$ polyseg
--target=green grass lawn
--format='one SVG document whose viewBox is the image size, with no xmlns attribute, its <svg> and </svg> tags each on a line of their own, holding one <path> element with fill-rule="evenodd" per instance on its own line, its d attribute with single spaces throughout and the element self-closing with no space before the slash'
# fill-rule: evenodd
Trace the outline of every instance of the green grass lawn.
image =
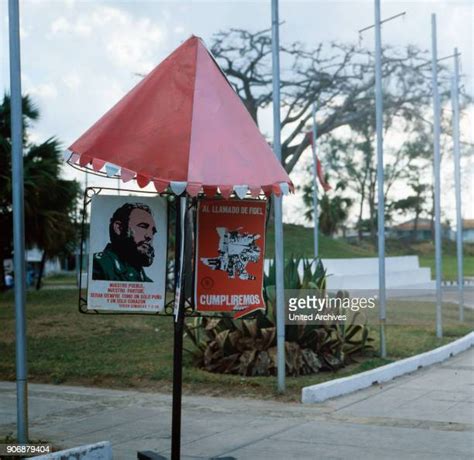
<svg viewBox="0 0 474 460">
<path fill-rule="evenodd" d="M 72 285 L 76 285 L 77 281 L 75 273 L 62 273 L 60 274 L 56 274 L 49 276 L 43 277 L 43 284 L 46 286 L 53 286 Z"/>
<path fill-rule="evenodd" d="M 377 257 L 376 248 L 366 240 L 356 244 L 350 244 L 343 240 L 331 238 L 320 234 L 319 239 L 320 254 L 321 258 L 340 258 Z M 285 224 L 283 229 L 285 254 L 287 258 L 292 256 L 301 257 L 313 257 L 313 229 L 291 224 Z M 419 255 L 421 267 L 431 267 L 433 280 L 435 275 L 434 248 L 432 242 L 423 242 L 412 244 L 408 244 L 395 240 L 388 240 L 386 247 L 386 256 Z M 442 267 L 444 280 L 457 280 L 456 246 L 454 242 L 444 241 L 443 246 Z M 474 244 L 464 244 L 464 276 L 474 277 Z M 274 257 L 274 230 L 271 225 L 267 232 L 266 257 Z"/>
<path fill-rule="evenodd" d="M 162 317 L 86 315 L 77 312 L 77 290 L 64 290 L 29 291 L 27 302 L 28 362 L 29 379 L 34 382 L 78 384 L 117 388 L 138 388 L 146 390 L 169 392 L 172 384 L 173 330 L 172 318 Z M 466 323 L 457 322 L 457 308 L 453 305 L 446 305 L 444 313 L 445 329 L 445 338 L 438 340 L 434 334 L 434 307 L 429 302 L 390 302 L 388 307 L 390 323 L 387 327 L 387 347 L 389 355 L 387 360 L 381 360 L 374 352 L 358 358 L 357 362 L 337 372 L 324 372 L 311 376 L 287 378 L 287 394 L 278 398 L 296 401 L 300 399 L 302 387 L 370 369 L 397 359 L 418 353 L 446 343 L 469 332 L 474 324 L 474 314 L 472 310 L 466 311 Z M 276 377 L 245 377 L 209 373 L 193 366 L 190 355 L 185 352 L 184 385 L 185 392 L 189 394 L 252 396 L 263 398 L 276 398 Z M 0 321 L 2 325 L 0 340 L 0 380 L 15 380 L 14 304 L 12 292 L 0 295 Z M 376 339 L 378 328 L 374 321 L 371 335 Z M 374 347 L 378 349 L 377 339 Z"/>
<path fill-rule="evenodd" d="M 447 280 L 452 281 L 457 280 L 457 259 L 455 255 L 443 255 L 442 260 L 442 264 L 443 280 Z M 464 277 L 474 277 L 474 256 L 465 255 L 463 258 L 463 265 Z M 435 259 L 434 255 L 426 256 L 422 255 L 424 256 L 420 256 L 420 266 L 427 267 L 431 268 L 432 280 L 435 276 Z"/>
<path fill-rule="evenodd" d="M 314 245 L 313 229 L 293 224 L 284 224 L 283 234 L 284 238 L 284 247 L 286 257 L 296 256 L 297 257 L 313 257 Z M 319 237 L 319 247 L 321 257 L 332 258 L 371 257 L 375 254 L 371 248 L 368 249 L 362 246 L 349 244 L 342 240 L 331 238 L 321 234 Z M 274 230 L 273 226 L 269 226 L 266 236 L 266 257 L 274 257 Z"/>
</svg>

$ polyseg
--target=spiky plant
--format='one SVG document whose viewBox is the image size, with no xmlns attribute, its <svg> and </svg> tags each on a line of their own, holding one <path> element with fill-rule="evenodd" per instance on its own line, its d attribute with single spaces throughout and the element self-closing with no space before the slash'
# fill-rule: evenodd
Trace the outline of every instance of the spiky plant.
<svg viewBox="0 0 474 460">
<path fill-rule="evenodd" d="M 271 261 L 268 275 L 265 276 L 264 293 L 268 308 L 267 313 L 257 312 L 252 319 L 234 320 L 230 318 L 195 318 L 186 324 L 186 334 L 194 346 L 191 351 L 198 366 L 211 372 L 238 374 L 245 376 L 262 376 L 275 375 L 277 370 L 275 295 L 275 265 Z M 368 328 L 364 325 L 355 324 L 356 314 L 350 324 L 317 325 L 311 324 L 285 326 L 285 346 L 286 374 L 294 376 L 310 374 L 325 370 L 334 370 L 342 367 L 353 359 L 354 355 L 359 354 L 371 348 Z M 300 260 L 291 258 L 285 265 L 285 287 L 292 290 L 311 289 L 324 293 L 326 286 L 326 273 L 321 260 L 303 260 L 303 273 L 301 278 L 298 272 Z M 339 296 L 347 296 L 347 293 L 338 293 Z"/>
</svg>

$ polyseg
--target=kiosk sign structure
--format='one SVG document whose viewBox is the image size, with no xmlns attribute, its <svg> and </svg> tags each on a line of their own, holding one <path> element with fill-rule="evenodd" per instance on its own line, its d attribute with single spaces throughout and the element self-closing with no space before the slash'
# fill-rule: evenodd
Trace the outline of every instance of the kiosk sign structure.
<svg viewBox="0 0 474 460">
<path fill-rule="evenodd" d="M 197 221 L 196 269 L 195 296 L 196 311 L 204 312 L 233 312 L 237 318 L 259 309 L 265 309 L 263 294 L 263 276 L 266 202 L 256 200 L 221 200 L 203 199 L 198 202 Z"/>
<path fill-rule="evenodd" d="M 97 195 L 92 198 L 91 209 L 90 246 L 90 257 L 88 271 L 88 286 L 87 309 L 94 310 L 155 313 L 164 310 L 166 279 L 167 237 L 167 204 L 164 198 L 106 196 Z"/>
<path fill-rule="evenodd" d="M 200 38 L 192 36 L 152 71 L 73 143 L 65 153 L 65 159 L 73 166 L 127 182 L 134 179 L 141 189 L 152 183 L 158 195 L 166 193 L 175 195 L 176 231 L 174 256 L 179 275 L 192 271 L 185 254 L 197 251 L 196 275 L 194 279 L 197 311 L 236 311 L 235 318 L 265 307 L 262 293 L 265 216 L 265 197 L 284 195 L 295 190 L 292 182 L 219 66 Z M 98 312 L 102 309 L 113 308 L 122 312 L 158 311 L 163 308 L 165 289 L 165 231 L 166 223 L 164 206 L 148 204 L 153 212 L 157 231 L 153 238 L 154 260 L 149 266 L 134 264 L 133 280 L 103 280 L 94 275 L 94 257 L 90 262 L 89 270 L 88 309 Z M 190 276 L 175 276 L 175 302 L 173 380 L 172 442 L 171 457 L 176 460 L 180 458 L 182 379 L 182 361 L 185 309 L 192 303 L 188 297 Z M 101 208 L 94 204 L 91 226 L 91 253 L 105 253 L 109 241 L 110 219 L 117 207 Z M 189 237 L 190 229 L 185 223 L 192 218 L 191 210 L 197 202 L 199 206 L 198 242 Z M 142 262 L 150 263 L 150 240 L 140 247 Z M 114 299 L 137 299 L 140 305 L 106 299 L 105 294 L 121 294 Z M 228 200 L 233 194 L 242 200 Z M 111 288 L 126 292 L 107 292 Z M 256 200 L 244 200 L 249 195 Z M 152 202 L 161 203 L 156 196 Z M 112 230 L 122 228 L 118 224 Z"/>
</svg>

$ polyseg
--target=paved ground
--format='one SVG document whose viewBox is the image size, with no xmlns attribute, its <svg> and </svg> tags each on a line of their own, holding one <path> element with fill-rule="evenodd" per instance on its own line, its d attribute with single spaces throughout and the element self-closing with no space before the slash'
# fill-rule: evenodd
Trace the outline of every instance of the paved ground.
<svg viewBox="0 0 474 460">
<path fill-rule="evenodd" d="M 377 386 L 318 405 L 304 405 L 253 400 L 201 397 L 185 397 L 183 412 L 183 458 L 234 457 L 240 459 L 418 459 L 472 459 L 474 454 L 474 348 L 441 364 L 398 379 L 382 386 Z M 29 390 L 31 437 L 51 440 L 65 447 L 107 440 L 112 442 L 115 459 L 135 459 L 137 450 L 150 450 L 169 455 L 170 437 L 170 397 L 166 395 L 75 387 L 44 385 L 30 385 Z M 0 382 L 0 436 L 15 431 L 15 388 L 13 383 Z"/>
<path fill-rule="evenodd" d="M 399 290 L 389 290 L 387 295 L 394 294 L 393 298 L 405 298 L 405 300 L 415 300 L 413 299 L 436 303 L 436 290 L 434 289 L 427 290 L 415 289 L 404 289 Z M 442 299 L 444 303 L 448 303 L 459 304 L 459 293 L 456 282 L 451 285 L 442 287 Z M 464 286 L 463 304 L 465 309 L 474 309 L 474 285 L 470 284 Z"/>
</svg>

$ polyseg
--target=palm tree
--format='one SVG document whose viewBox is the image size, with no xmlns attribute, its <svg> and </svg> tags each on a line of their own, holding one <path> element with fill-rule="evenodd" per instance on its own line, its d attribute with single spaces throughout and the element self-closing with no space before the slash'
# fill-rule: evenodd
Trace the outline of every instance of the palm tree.
<svg viewBox="0 0 474 460">
<path fill-rule="evenodd" d="M 318 201 L 319 209 L 319 228 L 322 233 L 328 236 L 332 236 L 343 222 L 345 222 L 348 217 L 348 212 L 352 203 L 352 199 L 337 195 L 331 198 L 326 192 Z"/>
<path fill-rule="evenodd" d="M 324 192 L 322 196 L 318 199 L 319 221 L 319 230 L 324 234 L 328 236 L 332 236 L 341 224 L 347 220 L 349 211 L 353 201 L 349 198 L 336 194 L 337 191 L 343 192 L 345 189 L 345 185 L 341 180 L 336 186 L 334 190 L 328 193 Z M 305 217 L 310 222 L 313 218 L 313 200 L 312 196 L 313 190 L 313 181 L 303 186 L 303 200 L 306 207 Z"/>
<path fill-rule="evenodd" d="M 60 179 L 61 151 L 59 140 L 51 138 L 39 145 L 28 142 L 28 127 L 39 118 L 39 112 L 28 96 L 23 96 L 24 189 L 25 201 L 25 233 L 26 245 L 30 247 L 35 245 L 44 251 L 40 269 L 40 276 L 47 258 L 69 252 L 71 243 L 75 242 L 77 233 L 73 218 L 80 190 L 79 184 L 75 181 Z M 10 255 L 12 250 L 12 238 L 11 161 L 10 99 L 6 94 L 0 107 L 0 226 L 3 230 L 0 234 L 0 263 L 1 287 L 4 283 L 3 260 Z"/>
</svg>

